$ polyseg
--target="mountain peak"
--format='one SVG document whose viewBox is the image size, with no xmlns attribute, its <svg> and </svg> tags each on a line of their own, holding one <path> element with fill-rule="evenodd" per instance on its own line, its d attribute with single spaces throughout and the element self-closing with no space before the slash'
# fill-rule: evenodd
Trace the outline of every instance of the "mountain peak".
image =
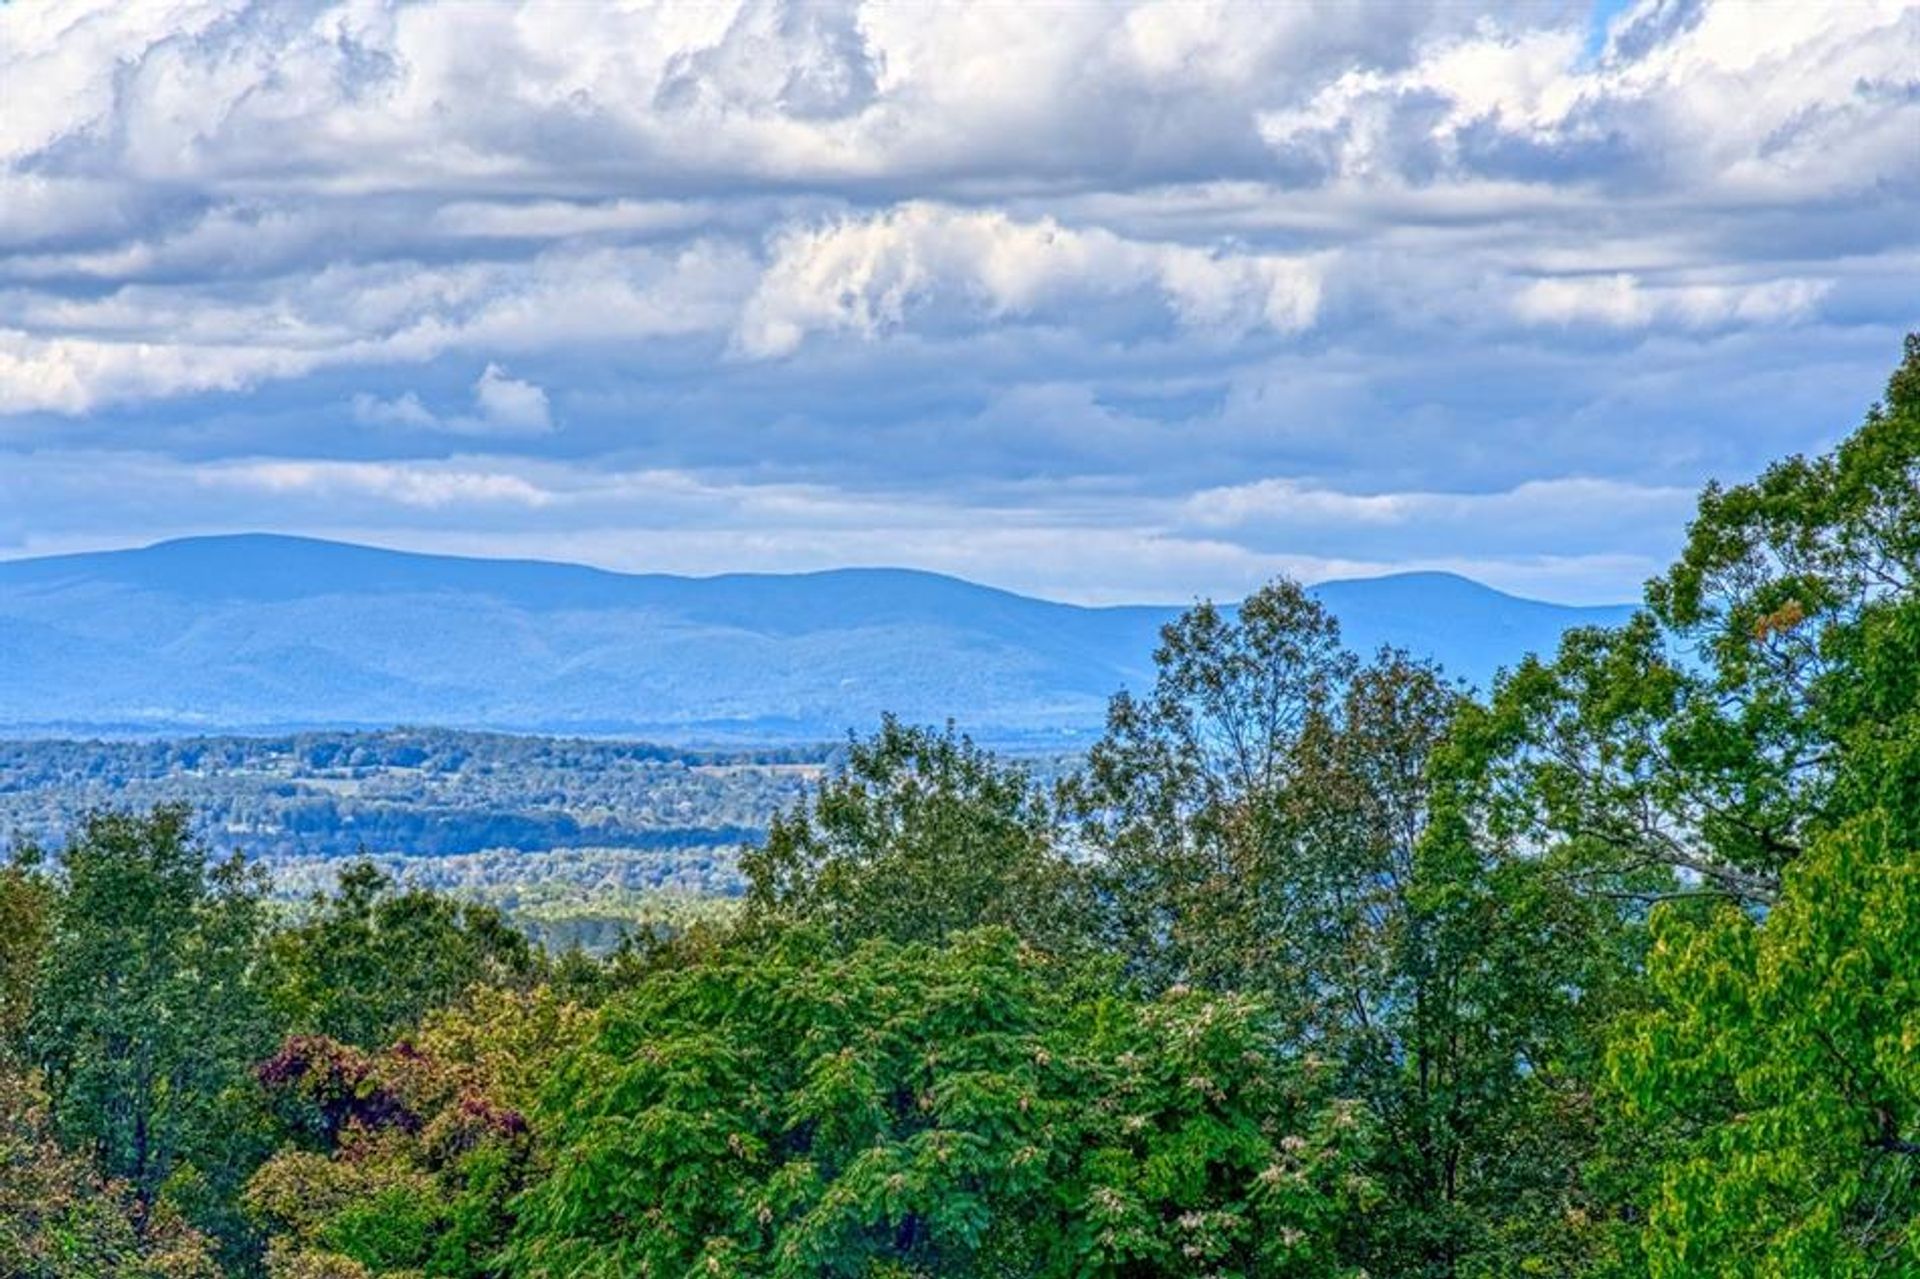
<svg viewBox="0 0 1920 1279">
<path fill-rule="evenodd" d="M 1086 608 L 1042 600 L 919 570 L 865 566 L 797 574 L 730 574 L 701 578 L 612 572 L 578 565 L 431 555 L 271 533 L 180 538 L 139 549 L 0 562 L 0 726 L 58 722 L 239 727 L 419 723 L 511 729 L 824 737 L 871 725 L 883 711 L 930 723 L 954 717 L 983 736 L 1095 732 L 1111 693 L 1148 682 L 1158 628 L 1178 613 L 1171 607 Z M 1432 656 L 1472 681 L 1602 614 L 1518 599 L 1450 574 L 1420 573 L 1328 583 L 1315 589 L 1361 652 L 1386 642 Z"/>
</svg>

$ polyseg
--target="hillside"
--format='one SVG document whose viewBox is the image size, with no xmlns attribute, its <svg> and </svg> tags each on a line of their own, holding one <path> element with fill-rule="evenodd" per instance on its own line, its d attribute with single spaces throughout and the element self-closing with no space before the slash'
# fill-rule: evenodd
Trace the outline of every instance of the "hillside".
<svg viewBox="0 0 1920 1279">
<path fill-rule="evenodd" d="M 249 535 L 171 541 L 143 549 L 0 562 L 0 727 L 167 730 L 430 723 L 495 729 L 640 732 L 671 738 L 816 738 L 871 724 L 885 710 L 928 722 L 953 715 L 984 737 L 1072 738 L 1098 726 L 1107 696 L 1145 676 L 1157 628 L 1176 611 L 1165 607 L 1088 608 L 1034 599 L 935 574 L 887 568 L 701 578 L 620 574 L 575 565 L 430 556 L 281 536 Z M 1575 625 L 1618 620 L 1624 608 L 1579 609 L 1519 599 L 1455 576 L 1416 574 L 1327 584 L 1317 588 L 1361 651 L 1392 642 L 1438 659 L 1473 683 Z"/>
</svg>

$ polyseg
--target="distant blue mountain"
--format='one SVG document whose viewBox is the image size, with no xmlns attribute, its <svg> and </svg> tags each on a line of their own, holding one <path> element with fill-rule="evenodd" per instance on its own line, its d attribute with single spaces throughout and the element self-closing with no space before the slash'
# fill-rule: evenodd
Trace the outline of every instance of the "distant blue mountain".
<svg viewBox="0 0 1920 1279">
<path fill-rule="evenodd" d="M 420 723 L 541 731 L 616 732 L 680 738 L 833 736 L 870 725 L 886 710 L 920 722 L 953 718 L 985 738 L 1078 738 L 1098 728 L 1110 693 L 1147 683 L 1158 629 L 1179 610 L 1144 606 L 1087 608 L 1039 600 L 935 574 L 886 568 L 701 578 L 622 574 L 573 565 L 429 556 L 307 539 L 246 535 L 179 540 L 141 549 L 0 562 L 0 727 L 159 731 Z M 1452 672 L 1476 684 L 1529 651 L 1549 650 L 1568 627 L 1621 621 L 1627 607 L 1573 608 L 1517 598 L 1449 574 L 1410 574 L 1316 586 L 1357 651 L 1391 643 L 1438 659 Z"/>
</svg>

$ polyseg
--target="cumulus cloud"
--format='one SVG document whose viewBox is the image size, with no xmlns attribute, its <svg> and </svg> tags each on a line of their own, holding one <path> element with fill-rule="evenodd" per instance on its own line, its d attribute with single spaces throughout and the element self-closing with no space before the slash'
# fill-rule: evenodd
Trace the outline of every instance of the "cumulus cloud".
<svg viewBox="0 0 1920 1279">
<path fill-rule="evenodd" d="M 472 411 L 442 416 L 429 410 L 414 390 L 386 399 L 362 391 L 350 401 L 354 419 L 364 424 L 450 432 L 471 435 L 508 435 L 543 434 L 555 428 L 546 391 L 535 383 L 511 378 L 498 363 L 489 362 L 471 388 Z"/>
<path fill-rule="evenodd" d="M 560 246 L 517 261 L 468 260 L 429 265 L 407 260 L 329 263 L 309 272 L 274 274 L 236 284 L 217 273 L 126 284 L 105 293 L 44 288 L 0 289 L 0 405 L 15 412 L 42 410 L 77 414 L 115 403 L 148 401 L 212 390 L 238 391 L 331 368 L 417 364 L 451 352 L 498 350 L 549 351 L 566 343 L 607 344 L 727 331 L 749 279 L 742 252 L 725 245 L 698 241 L 668 248 Z"/>
<path fill-rule="evenodd" d="M 740 565 L 901 556 L 1082 594 L 1159 592 L 1183 572 L 1220 588 L 1280 564 L 1320 573 L 1440 560 L 1578 593 L 1628 592 L 1677 530 L 1693 485 L 1829 439 L 1873 393 L 1920 292 L 1920 13 L 1904 0 L 1754 8 L 1738 0 L 1637 0 L 1598 26 L 1575 6 L 1543 2 L 1130 0 L 1060 6 L 729 0 L 711 5 L 210 0 L 58 0 L 0 8 L 0 485 L 56 454 L 139 475 L 168 466 L 275 499 L 244 519 L 314 524 L 299 494 L 352 503 L 361 527 L 453 538 L 445 523 L 479 510 L 498 543 L 684 555 L 639 506 L 696 522 Z M 30 491 L 0 529 L 21 541 L 62 516 Z M 185 513 L 133 504 L 126 529 L 180 527 Z M 876 532 L 787 518 L 840 503 Z M 588 473 L 655 477 L 637 487 L 585 490 Z M 490 461 L 453 466 L 448 450 L 485 447 Z M 930 531 L 909 516 L 923 505 L 951 515 Z"/>
<path fill-rule="evenodd" d="M 1071 325 L 1091 308 L 1142 300 L 1184 328 L 1237 337 L 1259 327 L 1290 333 L 1311 325 L 1321 300 L 1318 263 L 1270 254 L 1224 254 L 1183 245 L 1129 241 L 1103 229 L 1074 230 L 1051 220 L 1020 222 L 996 212 L 960 211 L 914 202 L 875 216 L 787 232 L 780 237 L 759 287 L 746 306 L 737 335 L 741 349 L 756 357 L 789 354 L 813 331 L 849 332 L 868 338 L 905 326 L 922 313 L 971 321 L 1040 318 Z"/>
<path fill-rule="evenodd" d="M 473 387 L 478 421 L 487 428 L 513 432 L 544 432 L 553 428 L 545 390 L 532 383 L 511 378 L 496 363 L 489 363 Z"/>
<path fill-rule="evenodd" d="M 1260 134 L 1276 152 L 1313 164 L 1328 177 L 1371 184 L 1502 178 L 1579 183 L 1624 195 L 1687 190 L 1720 202 L 1772 198 L 1803 200 L 1864 192 L 1890 180 L 1911 184 L 1920 171 L 1911 139 L 1920 119 L 1912 68 L 1920 43 L 1920 12 L 1902 0 L 1867 0 L 1838 8 L 1805 5 L 1757 12 L 1737 2 L 1673 6 L 1662 0 L 1641 0 L 1615 22 L 1601 59 L 1589 59 L 1583 34 L 1575 29 L 1516 29 L 1490 23 L 1472 33 L 1430 41 L 1408 65 L 1392 71 L 1362 66 L 1347 71 L 1299 104 L 1260 113 Z"/>
</svg>

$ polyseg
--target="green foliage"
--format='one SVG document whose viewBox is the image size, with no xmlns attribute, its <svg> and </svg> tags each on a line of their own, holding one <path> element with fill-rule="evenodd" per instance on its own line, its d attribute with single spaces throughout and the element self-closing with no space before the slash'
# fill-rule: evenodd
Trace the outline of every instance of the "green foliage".
<svg viewBox="0 0 1920 1279">
<path fill-rule="evenodd" d="M 1592 878 L 1617 890 L 1655 895 L 1683 884 L 1758 905 L 1774 900 L 1782 871 L 1818 833 L 1882 804 L 1911 828 L 1920 827 L 1920 686 L 1912 654 L 1920 649 L 1920 602 L 1913 596 L 1920 564 L 1920 335 L 1914 336 L 1884 401 L 1832 455 L 1781 461 L 1749 485 L 1707 487 L 1680 562 L 1649 586 L 1647 614 L 1619 631 L 1574 633 L 1551 665 L 1531 661 L 1501 683 L 1488 722 L 1502 737 L 1485 779 L 1511 824 L 1578 844 Z"/>
<path fill-rule="evenodd" d="M 306 921 L 277 932 L 268 943 L 264 975 L 280 1022 L 298 1033 L 324 1035 L 362 1047 L 377 1048 L 476 984 L 525 983 L 539 967 L 533 946 L 496 910 L 416 888 L 401 888 L 371 863 L 358 862 L 341 871 L 337 892 L 316 898 Z"/>
<path fill-rule="evenodd" d="M 22 848 L 11 863 L 0 868 L 0 1068 L 18 1051 L 32 1005 L 33 992 L 51 921 L 54 885 L 38 870 L 39 854 L 36 849 Z"/>
<path fill-rule="evenodd" d="M 1848 1277 L 1920 1273 L 1920 864 L 1912 834 L 1875 815 L 1822 837 L 1788 870 L 1779 902 L 1762 920 L 1727 904 L 1703 913 L 1664 906 L 1655 916 L 1650 975 L 1660 1005 L 1626 1024 L 1615 1050 L 1615 1067 L 1639 1114 L 1684 1134 L 1664 1163 L 1647 1233 L 1652 1275 L 1667 1279 L 1728 1275 Z"/>
<path fill-rule="evenodd" d="M 943 733 L 905 726 L 889 717 L 874 737 L 852 742 L 844 771 L 818 789 L 809 806 L 775 818 L 764 845 L 743 855 L 740 869 L 749 882 L 748 913 L 754 923 L 803 922 L 844 945 L 875 937 L 934 942 L 983 924 L 1010 928 L 1038 944 L 1067 951 L 1081 944 L 1086 931 L 1076 869 L 1054 849 L 1054 814 L 1024 768 L 1001 762 L 949 728 Z"/>
<path fill-rule="evenodd" d="M 1334 623 L 1296 587 L 1283 581 L 1257 594 L 1233 617 L 1203 605 L 1168 629 L 1152 696 L 1116 699 L 1109 731 L 1069 790 L 1130 970 L 1150 985 L 1186 980 L 1258 995 L 1282 1014 L 1291 1052 L 1330 1054 L 1344 1089 L 1366 1102 L 1380 1129 L 1370 1168 L 1385 1192 L 1383 1207 L 1353 1234 L 1373 1274 L 1502 1276 L 1607 1251 L 1613 1234 L 1578 1166 L 1592 1146 L 1602 1026 L 1631 979 L 1635 950 L 1615 911 L 1572 892 L 1559 861 L 1527 858 L 1487 831 L 1476 786 L 1454 784 L 1462 746 L 1451 741 L 1466 701 L 1434 668 L 1388 650 L 1363 666 L 1340 649 Z"/>
<path fill-rule="evenodd" d="M 1904 361 L 1889 380 L 1884 402 L 1870 410 L 1863 425 L 1827 456 L 1780 461 L 1750 485 L 1707 489 L 1680 563 L 1650 590 L 1649 603 L 1669 626 L 1697 640 L 1712 657 L 1715 695 L 1737 708 L 1739 739 L 1769 770 L 1811 830 L 1831 829 L 1858 813 L 1882 807 L 1909 830 L 1920 829 L 1920 677 L 1913 658 L 1920 644 L 1920 333 L 1907 338 Z"/>
<path fill-rule="evenodd" d="M 498 907 L 516 929 L 525 933 L 534 944 L 552 955 L 578 950 L 599 957 L 617 950 L 631 938 L 667 938 L 701 927 L 728 927 L 742 912 L 741 898 L 696 892 L 632 890 L 613 888 L 575 889 L 565 885 L 536 885 L 498 896 Z M 477 899 L 489 905 L 489 893 Z"/>
<path fill-rule="evenodd" d="M 1062 968 L 1002 930 L 962 934 L 946 949 L 873 941 L 845 954 L 804 933 L 649 980 L 605 1009 L 593 1039 L 555 1075 L 543 1113 L 553 1142 L 552 1170 L 525 1198 L 512 1257 L 520 1274 L 1051 1275 L 1329 1274 L 1342 1213 L 1371 1194 L 1351 1164 L 1366 1135 L 1360 1113 L 1342 1104 L 1317 1105 L 1276 1055 L 1257 1008 L 1243 1001 L 1176 993 L 1149 1005 L 1088 994 Z"/>
<path fill-rule="evenodd" d="M 1707 488 L 1680 563 L 1648 588 L 1648 611 L 1622 630 L 1572 634 L 1553 663 L 1528 662 L 1502 682 L 1489 708 L 1466 715 L 1451 764 L 1477 839 L 1509 843 L 1579 887 L 1589 903 L 1616 902 L 1631 937 L 1653 901 L 1649 970 L 1615 1031 L 1614 1072 L 1638 1161 L 1598 1151 L 1618 1194 L 1647 1211 L 1643 1264 L 1655 1275 L 1863 1275 L 1920 1271 L 1915 1247 L 1915 1077 L 1915 831 L 1920 829 L 1920 618 L 1920 338 L 1911 338 L 1883 405 L 1829 456 L 1786 459 L 1749 484 Z"/>
<path fill-rule="evenodd" d="M 1163 629 L 1154 689 L 1141 699 L 1122 692 L 1111 703 L 1106 734 L 1090 753 L 1086 768 L 1064 786 L 1064 800 L 1080 820 L 1082 838 L 1099 852 L 1095 871 L 1108 912 L 1107 933 L 1135 975 L 1155 989 L 1183 981 L 1228 988 L 1265 984 L 1255 970 L 1268 966 L 1267 945 L 1287 935 L 1281 915 L 1292 915 L 1287 897 L 1266 898 L 1264 869 L 1282 838 L 1287 815 L 1278 798 L 1296 771 L 1301 741 L 1350 678 L 1355 660 L 1340 646 L 1337 622 L 1296 584 L 1282 579 L 1251 595 L 1230 615 L 1205 602 Z"/>
<path fill-rule="evenodd" d="M 23 1074 L 0 1064 L 0 1274 L 12 1279 L 215 1279 L 217 1273 L 204 1239 L 164 1210 L 144 1218 L 123 1188 L 102 1180 L 86 1158 L 63 1149 L 53 1139 L 44 1098 Z"/>
<path fill-rule="evenodd" d="M 44 1073 L 57 1132 L 68 1147 L 88 1150 L 102 1176 L 125 1184 L 144 1212 L 167 1190 L 189 1206 L 222 1197 L 257 1157 L 262 1134 L 248 1122 L 251 1067 L 275 1038 L 251 969 L 265 919 L 262 882 L 236 860 L 209 866 L 204 848 L 191 838 L 185 811 L 159 808 L 149 815 L 95 814 L 60 855 L 60 880 L 25 1037 L 30 1059 Z"/>
</svg>

